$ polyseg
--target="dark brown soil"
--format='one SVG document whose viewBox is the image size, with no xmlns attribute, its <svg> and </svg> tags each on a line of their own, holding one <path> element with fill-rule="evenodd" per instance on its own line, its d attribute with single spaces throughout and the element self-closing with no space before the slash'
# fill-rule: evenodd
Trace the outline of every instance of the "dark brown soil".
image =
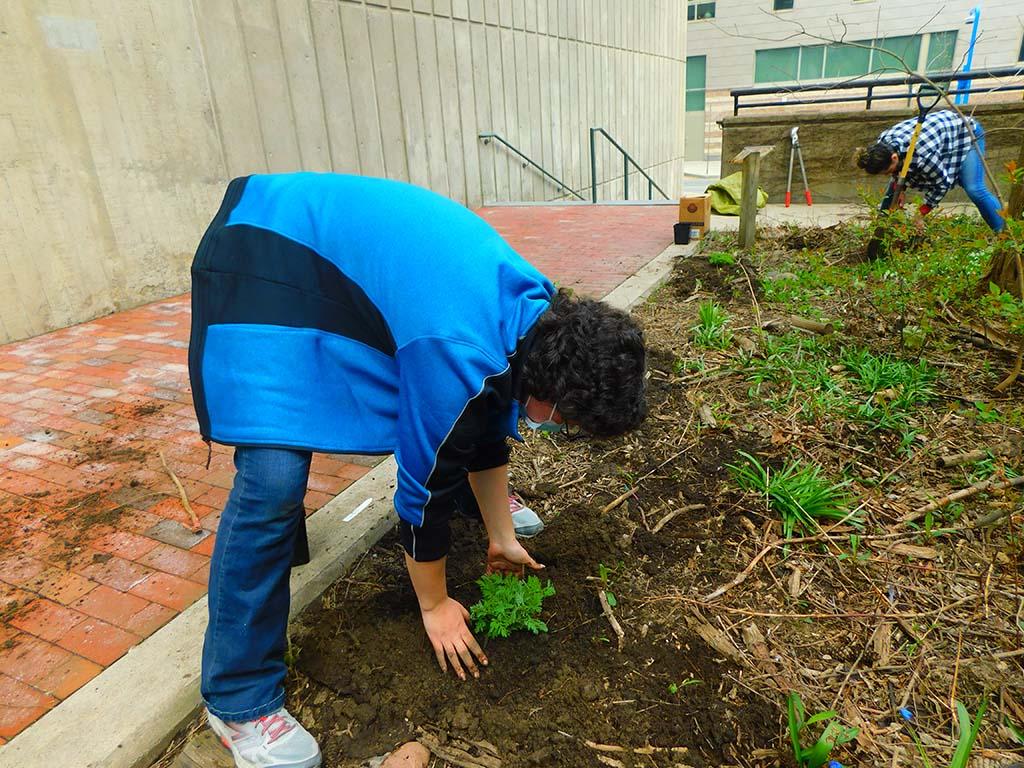
<svg viewBox="0 0 1024 768">
<path fill-rule="evenodd" d="M 392 534 L 373 549 L 349 578 L 335 585 L 291 630 L 299 655 L 289 689 L 301 716 L 320 738 L 327 766 L 383 753 L 422 729 L 446 739 L 493 743 L 506 766 L 574 767 L 594 764 L 596 752 L 584 741 L 628 747 L 687 747 L 688 753 L 666 751 L 632 758 L 628 751 L 614 754 L 628 766 L 720 765 L 747 751 L 776 743 L 776 709 L 724 677 L 732 666 L 649 597 L 691 580 L 695 571 L 714 580 L 724 544 L 736 527 L 731 495 L 718 487 L 737 448 L 751 450 L 752 444 L 724 434 L 703 439 L 699 453 L 667 440 L 679 438 L 658 416 L 682 427 L 691 409 L 679 390 L 654 379 L 651 388 L 652 419 L 633 439 L 650 450 L 628 466 L 602 461 L 597 454 L 622 448 L 621 441 L 557 443 L 562 470 L 578 464 L 586 479 L 563 491 L 557 483 L 521 483 L 524 493 L 559 513 L 529 546 L 558 591 L 543 607 L 550 634 L 521 634 L 485 643 L 491 663 L 479 681 L 462 682 L 440 672 L 427 642 L 397 540 Z M 483 529 L 471 520 L 455 520 L 448 573 L 449 592 L 467 607 L 476 601 L 486 544 Z M 605 515 L 600 511 L 617 493 L 618 487 L 580 502 L 580 488 L 631 473 L 647 475 L 637 495 Z M 600 565 L 611 571 L 609 588 L 617 598 L 616 615 L 625 627 L 626 641 L 621 653 L 598 600 Z M 666 510 L 699 503 L 706 507 L 676 517 L 656 535 L 648 530 Z M 520 453 L 516 466 L 529 466 L 532 458 L 548 458 L 552 443 L 545 440 Z M 652 367 L 671 366 L 674 355 L 654 352 Z M 574 477 L 572 469 L 558 481 Z"/>
</svg>

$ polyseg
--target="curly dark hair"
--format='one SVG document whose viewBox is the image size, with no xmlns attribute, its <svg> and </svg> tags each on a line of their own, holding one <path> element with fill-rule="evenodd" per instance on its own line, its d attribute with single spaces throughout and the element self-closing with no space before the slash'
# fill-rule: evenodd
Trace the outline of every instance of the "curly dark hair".
<svg viewBox="0 0 1024 768">
<path fill-rule="evenodd" d="M 551 307 L 537 322 L 534 341 L 524 364 L 521 395 L 555 403 L 563 416 L 594 436 L 615 436 L 636 428 L 646 416 L 645 383 L 646 355 L 643 334 L 639 326 L 628 314 L 601 302 L 584 298 L 575 298 L 562 288 L 553 299 Z"/>
<path fill-rule="evenodd" d="M 857 166 L 871 174 L 877 174 L 887 170 L 892 161 L 892 154 L 897 151 L 889 145 L 882 142 L 877 142 L 861 151 L 857 161 Z"/>
</svg>

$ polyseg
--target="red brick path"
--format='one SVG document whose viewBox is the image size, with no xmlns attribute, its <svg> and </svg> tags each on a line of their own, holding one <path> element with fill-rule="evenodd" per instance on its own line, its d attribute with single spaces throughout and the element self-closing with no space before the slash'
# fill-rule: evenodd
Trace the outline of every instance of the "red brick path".
<svg viewBox="0 0 1024 768">
<path fill-rule="evenodd" d="M 0 348 L 0 744 L 11 738 L 205 593 L 217 522 L 234 476 L 230 449 L 214 446 L 208 470 L 207 449 L 198 437 L 188 385 L 186 355 L 189 326 L 189 300 L 184 295 Z M 597 297 L 605 294 L 657 254 L 670 242 L 674 207 L 566 206 L 483 209 L 481 213 L 523 254 L 553 279 Z M 317 509 L 369 469 L 374 460 L 315 455 L 306 500 L 307 514 Z M 161 453 L 183 484 L 203 529 L 195 534 L 186 529 L 187 515 L 161 460 Z"/>
</svg>

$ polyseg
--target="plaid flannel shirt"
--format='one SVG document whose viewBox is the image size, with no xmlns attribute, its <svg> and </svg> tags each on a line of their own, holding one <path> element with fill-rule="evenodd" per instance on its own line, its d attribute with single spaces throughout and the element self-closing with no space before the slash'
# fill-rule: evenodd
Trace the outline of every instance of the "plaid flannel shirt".
<svg viewBox="0 0 1024 768">
<path fill-rule="evenodd" d="M 957 113 L 950 110 L 945 110 L 928 114 L 923 123 L 907 179 L 907 185 L 925 193 L 925 204 L 934 208 L 955 184 L 960 181 L 960 167 L 973 145 L 972 134 Z M 902 158 L 906 155 L 917 120 L 912 118 L 896 124 L 879 135 L 878 141 L 891 146 Z M 973 118 L 968 118 L 976 131 L 977 126 Z"/>
</svg>

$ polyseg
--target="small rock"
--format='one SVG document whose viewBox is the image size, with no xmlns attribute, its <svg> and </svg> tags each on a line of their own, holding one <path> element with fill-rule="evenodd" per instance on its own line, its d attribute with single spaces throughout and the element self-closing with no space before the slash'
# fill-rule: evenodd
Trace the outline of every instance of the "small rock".
<svg viewBox="0 0 1024 768">
<path fill-rule="evenodd" d="M 430 751 L 420 743 L 415 741 L 406 743 L 391 753 L 382 763 L 381 768 L 427 768 L 430 760 Z"/>
<path fill-rule="evenodd" d="M 598 686 L 591 682 L 586 682 L 581 687 L 580 693 L 585 702 L 592 702 L 598 699 L 600 695 L 600 690 Z"/>
</svg>

